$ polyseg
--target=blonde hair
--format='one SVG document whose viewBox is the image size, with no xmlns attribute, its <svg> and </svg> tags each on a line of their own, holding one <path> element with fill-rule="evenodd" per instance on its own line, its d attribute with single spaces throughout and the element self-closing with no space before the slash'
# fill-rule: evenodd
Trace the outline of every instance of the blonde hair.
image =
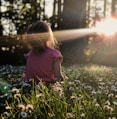
<svg viewBox="0 0 117 119">
<path fill-rule="evenodd" d="M 51 48 L 55 48 L 57 45 L 58 44 L 56 39 L 55 39 L 52 31 L 50 26 L 45 22 L 41 21 L 38 21 L 34 23 L 30 26 L 29 27 L 26 33 L 26 40 L 33 50 L 37 52 L 37 51 L 40 52 L 44 51 L 47 47 Z"/>
</svg>

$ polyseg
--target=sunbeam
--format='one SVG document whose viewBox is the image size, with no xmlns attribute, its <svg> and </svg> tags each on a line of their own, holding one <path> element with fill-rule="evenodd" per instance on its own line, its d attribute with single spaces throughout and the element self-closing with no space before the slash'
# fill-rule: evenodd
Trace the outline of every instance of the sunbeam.
<svg viewBox="0 0 117 119">
<path fill-rule="evenodd" d="M 96 34 L 96 30 L 93 28 L 82 28 L 80 29 L 75 29 L 63 30 L 53 31 L 54 37 L 57 39 L 55 40 L 61 41 L 65 41 L 74 39 L 79 38 L 86 37 L 87 36 L 91 36 Z M 22 40 L 26 39 L 26 37 L 35 39 L 42 38 L 40 39 L 45 38 L 47 38 L 49 34 L 47 33 L 37 33 L 35 34 L 30 34 L 16 35 L 11 35 L 12 39 L 14 37 L 19 37 L 19 39 L 24 39 Z"/>
<path fill-rule="evenodd" d="M 58 41 L 72 40 L 73 39 L 84 37 L 91 35 L 95 35 L 96 31 L 95 33 L 95 29 L 91 28 L 81 28 L 83 29 L 78 29 L 64 30 L 56 31 L 52 32 L 54 33 L 54 35 Z"/>
</svg>

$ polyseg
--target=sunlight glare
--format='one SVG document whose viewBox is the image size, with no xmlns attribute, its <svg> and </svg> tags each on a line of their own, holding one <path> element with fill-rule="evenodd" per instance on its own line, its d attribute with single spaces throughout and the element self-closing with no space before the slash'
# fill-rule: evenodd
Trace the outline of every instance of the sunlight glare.
<svg viewBox="0 0 117 119">
<path fill-rule="evenodd" d="M 95 26 L 97 33 L 102 34 L 106 36 L 114 35 L 117 31 L 117 26 L 116 28 L 117 24 L 117 19 L 113 18 L 109 18 L 105 19 L 101 21 L 97 21 L 96 24 L 96 28 Z"/>
</svg>

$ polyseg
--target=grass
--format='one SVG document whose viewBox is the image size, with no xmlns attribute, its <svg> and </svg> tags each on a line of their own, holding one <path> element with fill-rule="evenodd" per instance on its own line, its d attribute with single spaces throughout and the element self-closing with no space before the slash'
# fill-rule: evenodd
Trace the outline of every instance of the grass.
<svg viewBox="0 0 117 119">
<path fill-rule="evenodd" d="M 4 109 L 1 113 L 1 118 L 4 119 L 24 119 L 22 118 L 31 119 L 86 119 L 117 119 L 117 68 L 115 67 L 110 67 L 94 65 L 90 64 L 92 65 L 77 65 L 63 68 L 64 73 L 68 76 L 69 79 L 65 81 L 59 81 L 54 84 L 47 86 L 41 82 L 39 85 L 35 85 L 33 81 L 32 81 L 31 85 L 27 85 L 22 82 L 23 78 L 23 74 L 25 69 L 25 67 L 21 66 L 15 67 L 17 66 L 11 66 L 9 65 L 5 66 L 1 66 L 0 71 L 0 81 L 1 79 L 0 88 L 0 100 L 1 98 L 0 106 Z"/>
</svg>

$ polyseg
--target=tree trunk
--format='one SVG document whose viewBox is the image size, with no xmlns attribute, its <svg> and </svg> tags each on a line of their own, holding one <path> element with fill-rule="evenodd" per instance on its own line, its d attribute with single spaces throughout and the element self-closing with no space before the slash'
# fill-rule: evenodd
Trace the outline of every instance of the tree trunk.
<svg viewBox="0 0 117 119">
<path fill-rule="evenodd" d="M 115 7 L 117 4 L 117 0 L 112 0 L 112 9 L 111 14 L 114 15 L 116 11 L 116 7 Z"/>
<path fill-rule="evenodd" d="M 62 22 L 60 28 L 64 29 L 79 28 L 84 28 L 86 25 L 85 21 L 86 23 L 86 0 L 64 0 L 64 4 L 63 7 L 64 5 L 62 17 Z"/>
</svg>

